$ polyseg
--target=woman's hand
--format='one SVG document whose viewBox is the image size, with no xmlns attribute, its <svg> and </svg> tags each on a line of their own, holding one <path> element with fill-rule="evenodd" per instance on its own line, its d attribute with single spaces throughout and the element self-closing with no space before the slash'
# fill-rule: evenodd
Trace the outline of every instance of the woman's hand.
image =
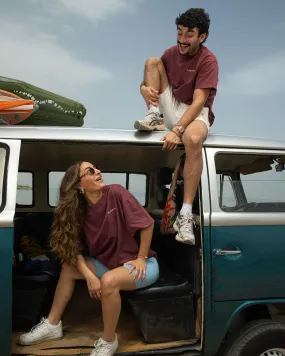
<svg viewBox="0 0 285 356">
<path fill-rule="evenodd" d="M 101 284 L 99 279 L 93 273 L 89 273 L 85 278 L 87 283 L 89 293 L 91 298 L 99 300 L 101 299 Z"/>
<path fill-rule="evenodd" d="M 140 279 L 144 280 L 146 275 L 146 259 L 143 257 L 139 257 L 135 260 L 133 260 L 126 263 L 123 265 L 130 265 L 132 266 L 129 270 L 130 275 L 135 269 L 134 279 L 136 280 L 140 280 Z"/>
</svg>

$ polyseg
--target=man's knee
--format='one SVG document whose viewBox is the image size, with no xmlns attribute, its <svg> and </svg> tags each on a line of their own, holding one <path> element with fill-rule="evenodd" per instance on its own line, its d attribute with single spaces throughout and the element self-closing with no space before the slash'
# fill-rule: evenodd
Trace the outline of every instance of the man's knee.
<svg viewBox="0 0 285 356">
<path fill-rule="evenodd" d="M 145 66 L 148 67 L 157 66 L 161 64 L 162 64 L 161 58 L 159 57 L 151 57 L 147 59 L 145 63 Z"/>
<path fill-rule="evenodd" d="M 204 140 L 204 134 L 203 136 L 196 133 L 186 132 L 185 132 L 182 139 L 184 145 L 186 149 L 188 148 L 194 150 L 198 150 L 202 149 L 202 145 Z"/>
</svg>

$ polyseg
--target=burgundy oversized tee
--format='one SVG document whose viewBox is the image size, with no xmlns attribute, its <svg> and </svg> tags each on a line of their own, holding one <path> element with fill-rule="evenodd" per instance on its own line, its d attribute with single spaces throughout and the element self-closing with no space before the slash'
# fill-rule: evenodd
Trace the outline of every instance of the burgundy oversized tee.
<svg viewBox="0 0 285 356">
<path fill-rule="evenodd" d="M 218 62 L 216 56 L 206 47 L 202 45 L 194 56 L 185 56 L 180 54 L 177 45 L 166 50 L 162 56 L 161 59 L 164 65 L 168 78 L 169 83 L 172 88 L 174 98 L 179 102 L 191 105 L 193 100 L 194 90 L 198 88 L 201 89 L 211 89 L 210 93 L 206 102 L 205 106 L 209 108 L 209 119 L 210 125 L 212 125 L 215 117 L 212 110 L 213 101 L 217 91 L 218 77 Z"/>
<path fill-rule="evenodd" d="M 150 226 L 154 221 L 132 194 L 128 190 L 117 184 L 108 185 L 103 188 L 103 196 L 96 204 L 89 206 L 85 217 L 84 226 L 85 240 L 91 256 L 96 258 L 109 269 L 113 269 L 122 265 L 127 262 L 136 258 L 139 248 L 134 236 L 137 230 Z M 154 251 L 150 250 L 147 257 L 152 257 L 156 255 Z"/>
</svg>

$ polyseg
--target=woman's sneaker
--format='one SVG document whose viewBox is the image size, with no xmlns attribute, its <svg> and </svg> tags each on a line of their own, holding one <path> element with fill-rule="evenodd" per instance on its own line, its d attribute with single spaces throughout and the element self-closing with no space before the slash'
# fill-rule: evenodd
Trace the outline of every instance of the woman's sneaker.
<svg viewBox="0 0 285 356">
<path fill-rule="evenodd" d="M 47 340 L 58 340 L 62 338 L 63 336 L 62 327 L 62 323 L 60 322 L 56 325 L 51 325 L 47 318 L 42 318 L 39 324 L 38 324 L 32 328 L 30 332 L 22 334 L 19 339 L 18 343 L 25 346 L 34 345 Z"/>
<path fill-rule="evenodd" d="M 94 350 L 91 352 L 90 356 L 113 356 L 116 352 L 118 348 L 118 342 L 117 335 L 115 335 L 115 340 L 112 342 L 107 342 L 100 338 L 94 346 L 95 346 Z"/>
</svg>

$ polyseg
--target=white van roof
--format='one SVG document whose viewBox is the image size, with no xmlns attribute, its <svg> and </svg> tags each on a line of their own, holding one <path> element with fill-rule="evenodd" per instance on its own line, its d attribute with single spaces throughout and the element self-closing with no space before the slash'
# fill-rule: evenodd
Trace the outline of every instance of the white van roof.
<svg viewBox="0 0 285 356">
<path fill-rule="evenodd" d="M 168 132 L 137 132 L 136 130 L 106 129 L 82 127 L 45 126 L 17 126 L 0 126 L 0 139 L 17 139 L 25 141 L 32 141 L 36 140 L 43 141 L 57 141 L 90 142 L 131 143 L 142 145 L 162 145 L 161 138 Z M 249 148 L 285 150 L 285 141 L 279 141 L 254 137 L 231 136 L 210 134 L 204 143 L 204 147 L 214 147 Z"/>
</svg>

